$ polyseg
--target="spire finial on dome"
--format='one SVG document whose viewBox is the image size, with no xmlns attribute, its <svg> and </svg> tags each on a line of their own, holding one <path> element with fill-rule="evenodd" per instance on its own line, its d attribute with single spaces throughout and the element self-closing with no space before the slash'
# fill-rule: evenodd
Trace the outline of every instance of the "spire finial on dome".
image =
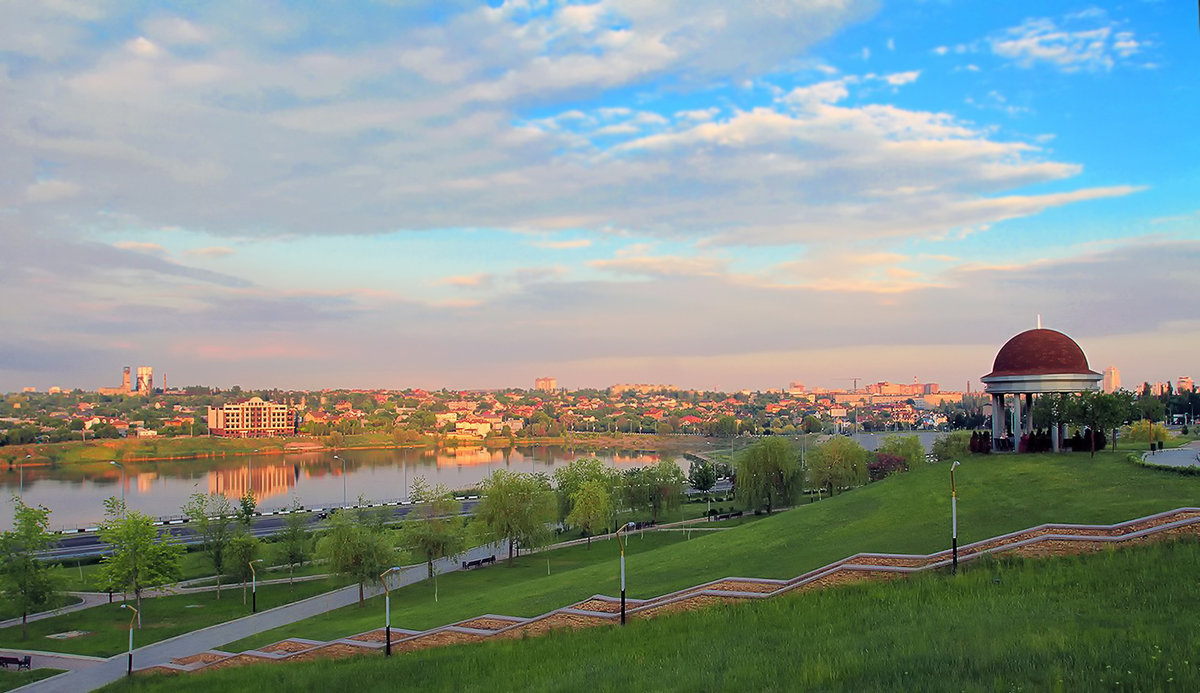
<svg viewBox="0 0 1200 693">
<path fill-rule="evenodd" d="M 1042 329 L 1041 315 L 1037 313 L 1037 329 Z"/>
</svg>

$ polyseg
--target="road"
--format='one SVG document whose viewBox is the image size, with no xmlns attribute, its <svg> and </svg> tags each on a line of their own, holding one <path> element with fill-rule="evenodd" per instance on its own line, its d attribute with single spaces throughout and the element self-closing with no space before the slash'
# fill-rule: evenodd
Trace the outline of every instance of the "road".
<svg viewBox="0 0 1200 693">
<path fill-rule="evenodd" d="M 52 560 L 66 560 L 100 555 L 107 551 L 107 545 L 101 541 L 96 531 L 75 534 L 63 535 L 55 548 L 39 555 Z M 285 524 L 287 511 L 256 516 L 253 521 L 251 533 L 256 536 L 263 537 L 275 534 L 282 530 Z M 185 520 L 162 520 L 159 534 L 170 534 L 186 545 L 199 544 L 199 539 Z M 376 505 L 370 507 L 385 508 L 392 511 L 394 521 L 403 519 L 415 508 L 415 504 L 398 504 Z M 327 510 L 320 508 L 303 510 L 309 520 L 310 530 L 322 520 Z M 462 501 L 462 514 L 472 514 L 479 500 L 473 497 Z"/>
</svg>

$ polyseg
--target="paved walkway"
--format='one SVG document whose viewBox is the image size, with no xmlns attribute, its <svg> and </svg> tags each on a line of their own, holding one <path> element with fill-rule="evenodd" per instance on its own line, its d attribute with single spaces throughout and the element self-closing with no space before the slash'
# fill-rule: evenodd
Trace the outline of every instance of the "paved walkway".
<svg viewBox="0 0 1200 693">
<path fill-rule="evenodd" d="M 356 603 L 358 599 L 358 584 L 262 612 L 254 615 L 216 625 L 135 649 L 134 654 L 134 668 L 143 668 L 218 647 L 227 643 L 345 606 Z M 92 662 L 90 666 L 82 662 L 70 672 L 24 686 L 16 691 L 76 693 L 94 690 L 118 679 L 126 673 L 127 655 L 123 653 L 113 657 Z M 445 573 L 461 569 L 461 561 L 474 560 L 500 554 L 500 544 L 472 548 L 456 560 L 443 559 L 437 563 L 439 573 Z M 403 568 L 393 580 L 396 587 L 418 582 L 427 576 L 427 567 L 423 563 Z M 382 593 L 382 587 L 374 585 L 366 589 L 367 598 Z M 34 653 L 36 667 L 51 666 Z"/>
<path fill-rule="evenodd" d="M 1152 453 L 1147 452 L 1142 455 L 1143 461 L 1149 464 L 1154 464 L 1177 467 L 1200 466 L 1200 441 L 1192 441 L 1176 449 L 1166 449 Z"/>
</svg>

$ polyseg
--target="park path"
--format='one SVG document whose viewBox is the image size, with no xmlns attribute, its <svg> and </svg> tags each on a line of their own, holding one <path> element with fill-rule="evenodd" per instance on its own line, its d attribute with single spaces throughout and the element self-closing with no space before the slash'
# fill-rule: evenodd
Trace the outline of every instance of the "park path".
<svg viewBox="0 0 1200 693">
<path fill-rule="evenodd" d="M 139 648 L 134 650 L 134 667 L 142 668 L 216 648 L 227 643 L 355 603 L 358 599 L 358 588 L 357 584 L 235 620 L 215 625 Z M 16 689 L 23 692 L 52 693 L 78 693 L 97 689 L 124 676 L 127 668 L 127 655 L 123 653 L 106 659 L 73 661 L 72 671 Z M 438 572 L 445 573 L 461 569 L 461 561 L 469 561 L 500 554 L 500 544 L 472 548 L 454 560 L 444 559 L 437 562 Z M 424 563 L 406 567 L 395 575 L 395 586 L 409 585 L 424 580 L 428 572 Z M 40 660 L 49 654 L 11 650 L 15 654 L 32 654 L 38 667 L 55 666 Z M 366 588 L 366 597 L 382 594 L 381 586 L 373 585 Z"/>
</svg>

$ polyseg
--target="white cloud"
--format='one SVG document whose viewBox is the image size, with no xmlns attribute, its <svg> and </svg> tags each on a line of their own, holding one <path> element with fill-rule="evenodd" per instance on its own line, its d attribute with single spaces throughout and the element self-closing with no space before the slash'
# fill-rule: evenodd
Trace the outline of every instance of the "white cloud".
<svg viewBox="0 0 1200 693">
<path fill-rule="evenodd" d="M 74 197 L 82 191 L 79 185 L 66 181 L 49 179 L 47 180 L 39 181 L 26 187 L 24 196 L 27 201 L 33 203 L 41 203 L 57 201 Z"/>
<path fill-rule="evenodd" d="M 1012 60 L 1021 67 L 1029 68 L 1039 64 L 1051 65 L 1064 72 L 1111 70 L 1119 61 L 1126 60 L 1139 53 L 1143 46 L 1130 31 L 1120 30 L 1117 22 L 1109 18 L 1105 11 L 1097 10 L 1071 14 L 1057 20 L 1050 18 L 1033 18 L 989 38 L 988 43 L 994 54 Z"/>
<path fill-rule="evenodd" d="M 204 257 L 227 257 L 236 253 L 232 248 L 221 246 L 212 246 L 192 249 L 187 251 L 188 255 Z"/>
<path fill-rule="evenodd" d="M 542 241 L 533 243 L 534 246 L 542 248 L 558 250 L 577 249 L 586 248 L 592 246 L 592 241 L 588 239 L 573 239 L 575 240 L 557 241 Z"/>
<path fill-rule="evenodd" d="M 921 71 L 919 70 L 910 71 L 886 75 L 884 79 L 887 83 L 893 86 L 900 86 L 914 82 L 919 78 Z"/>
</svg>

